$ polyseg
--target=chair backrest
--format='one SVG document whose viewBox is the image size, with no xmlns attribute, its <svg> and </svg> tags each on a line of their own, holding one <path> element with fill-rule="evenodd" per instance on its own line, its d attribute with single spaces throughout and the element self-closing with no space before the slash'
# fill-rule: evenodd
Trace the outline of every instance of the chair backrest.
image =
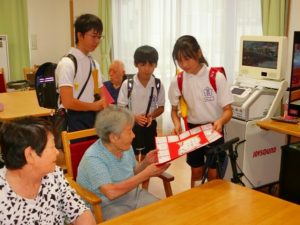
<svg viewBox="0 0 300 225">
<path fill-rule="evenodd" d="M 25 80 L 27 80 L 28 81 L 31 88 L 34 88 L 35 80 L 35 75 L 38 68 L 38 66 L 33 66 L 35 67 L 29 67 L 23 68 L 24 81 Z"/>
<path fill-rule="evenodd" d="M 67 171 L 69 176 L 73 177 L 74 180 L 76 180 L 77 174 L 77 168 L 83 155 L 90 145 L 94 143 L 98 138 L 96 132 L 96 131 L 93 127 L 92 129 L 80 130 L 82 131 L 69 132 L 63 131 L 62 134 L 62 140 L 66 163 Z"/>
<path fill-rule="evenodd" d="M 5 79 L 4 70 L 3 68 L 0 68 L 0 93 L 6 92 L 6 83 Z"/>
</svg>

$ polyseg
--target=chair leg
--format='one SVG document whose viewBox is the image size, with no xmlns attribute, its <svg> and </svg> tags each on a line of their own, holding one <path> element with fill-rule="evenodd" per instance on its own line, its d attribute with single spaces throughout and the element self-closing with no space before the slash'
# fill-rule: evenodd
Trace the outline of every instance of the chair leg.
<svg viewBox="0 0 300 225">
<path fill-rule="evenodd" d="M 93 211 L 95 218 L 96 222 L 98 223 L 103 222 L 102 212 L 101 207 L 99 204 L 94 204 L 93 207 Z"/>
<path fill-rule="evenodd" d="M 173 194 L 170 182 L 164 180 L 163 183 L 165 191 L 166 197 L 169 197 L 173 195 Z"/>
</svg>

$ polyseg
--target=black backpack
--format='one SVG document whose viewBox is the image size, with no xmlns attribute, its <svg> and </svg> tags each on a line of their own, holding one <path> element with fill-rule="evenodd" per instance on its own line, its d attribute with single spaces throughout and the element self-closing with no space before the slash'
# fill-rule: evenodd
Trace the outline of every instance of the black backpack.
<svg viewBox="0 0 300 225">
<path fill-rule="evenodd" d="M 53 109 L 57 109 L 58 107 L 58 101 L 59 95 L 57 91 L 55 76 L 55 70 L 58 64 L 50 62 L 47 62 L 39 66 L 38 70 L 36 72 L 35 81 L 35 85 L 36 93 L 39 105 L 40 106 L 46 108 Z M 77 71 L 77 61 L 74 55 L 70 54 L 63 56 L 70 58 L 74 64 L 75 68 L 75 72 L 74 77 L 75 78 Z"/>
</svg>

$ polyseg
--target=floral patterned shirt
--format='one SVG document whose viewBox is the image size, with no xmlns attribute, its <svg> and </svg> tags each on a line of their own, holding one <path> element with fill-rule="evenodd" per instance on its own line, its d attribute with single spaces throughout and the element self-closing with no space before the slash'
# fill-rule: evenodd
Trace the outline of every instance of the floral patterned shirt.
<svg viewBox="0 0 300 225">
<path fill-rule="evenodd" d="M 43 225 L 64 224 L 64 221 L 72 222 L 87 209 L 84 203 L 76 193 L 69 185 L 65 179 L 62 170 L 58 167 L 56 167 L 55 171 L 43 177 L 39 192 L 35 199 L 28 199 L 20 196 L 11 189 L 7 181 L 5 175 L 7 170 L 5 167 L 0 170 L 0 225 L 14 225 L 18 224 L 27 225 L 36 225 L 38 224 Z"/>
</svg>

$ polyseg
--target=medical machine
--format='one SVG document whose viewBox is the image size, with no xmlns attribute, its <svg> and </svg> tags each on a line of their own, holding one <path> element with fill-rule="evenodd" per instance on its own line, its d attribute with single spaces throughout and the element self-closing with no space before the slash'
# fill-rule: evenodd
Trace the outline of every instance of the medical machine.
<svg viewBox="0 0 300 225">
<path fill-rule="evenodd" d="M 281 103 L 283 95 L 286 90 L 288 85 L 286 81 L 282 79 L 283 58 L 286 58 L 283 52 L 283 48 L 285 48 L 286 38 L 282 37 L 267 37 L 263 36 L 259 37 L 241 37 L 241 57 L 240 72 L 231 89 L 234 99 L 232 106 L 233 110 L 233 117 L 229 123 L 225 125 L 225 140 L 229 140 L 235 137 L 245 141 L 236 147 L 238 155 L 237 162 L 244 175 L 241 179 L 245 185 L 252 188 L 256 188 L 274 183 L 279 181 L 279 177 L 281 156 L 281 146 L 285 145 L 286 141 L 285 135 L 275 132 L 261 129 L 255 124 L 259 120 L 269 119 L 272 117 L 280 114 Z M 232 169 L 229 163 L 224 178 L 230 180 L 232 177 Z"/>
</svg>

